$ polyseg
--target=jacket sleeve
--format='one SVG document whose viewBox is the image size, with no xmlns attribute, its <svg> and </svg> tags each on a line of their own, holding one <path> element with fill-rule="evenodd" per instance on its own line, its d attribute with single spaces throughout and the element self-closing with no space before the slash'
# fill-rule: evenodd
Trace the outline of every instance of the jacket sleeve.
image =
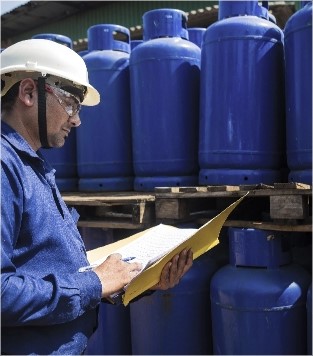
<svg viewBox="0 0 313 356">
<path fill-rule="evenodd" d="M 6 165 L 2 163 L 1 174 L 1 280 L 1 310 L 2 326 L 41 325 L 57 324 L 71 321 L 90 309 L 96 308 L 101 299 L 101 284 L 97 275 L 93 271 L 82 273 L 77 272 L 59 273 L 47 272 L 42 275 L 35 273 L 30 273 L 29 265 L 38 252 L 30 246 L 20 245 L 18 240 L 24 236 L 21 228 L 23 216 L 23 189 L 17 178 L 11 170 L 6 169 Z M 23 269 L 23 265 L 16 255 L 17 249 L 29 249 L 28 270 Z M 34 261 L 33 270 L 40 268 Z M 58 263 L 56 254 L 56 264 Z"/>
</svg>

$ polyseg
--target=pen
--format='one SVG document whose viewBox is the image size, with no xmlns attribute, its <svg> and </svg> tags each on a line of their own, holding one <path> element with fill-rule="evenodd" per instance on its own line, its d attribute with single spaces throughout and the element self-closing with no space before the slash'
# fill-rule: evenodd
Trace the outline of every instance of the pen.
<svg viewBox="0 0 313 356">
<path fill-rule="evenodd" d="M 84 272 L 89 271 L 98 266 L 97 264 L 91 264 L 91 265 L 80 267 L 82 268 L 79 268 L 78 272 Z M 122 261 L 127 262 L 128 262 L 136 258 L 137 257 L 125 257 L 127 258 L 123 258 Z"/>
<path fill-rule="evenodd" d="M 84 272 L 89 271 L 98 266 L 97 264 L 93 264 L 79 268 L 78 272 Z"/>
<path fill-rule="evenodd" d="M 136 258 L 137 257 L 125 257 L 127 258 L 122 258 L 122 261 L 127 262 L 128 262 Z"/>
</svg>

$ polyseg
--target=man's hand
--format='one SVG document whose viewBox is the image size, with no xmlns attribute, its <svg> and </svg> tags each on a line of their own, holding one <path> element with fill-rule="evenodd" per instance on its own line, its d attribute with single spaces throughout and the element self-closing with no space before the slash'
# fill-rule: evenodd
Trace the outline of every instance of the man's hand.
<svg viewBox="0 0 313 356">
<path fill-rule="evenodd" d="M 160 280 L 157 284 L 150 288 L 153 290 L 165 290 L 173 287 L 177 285 L 186 272 L 190 269 L 193 263 L 193 254 L 191 249 L 187 250 L 186 249 L 181 252 L 173 257 L 172 260 L 167 263 L 164 267 L 161 273 Z"/>
<path fill-rule="evenodd" d="M 126 285 L 140 272 L 142 267 L 140 263 L 134 262 L 135 263 L 123 262 L 121 254 L 116 253 L 107 257 L 105 261 L 94 269 L 94 271 L 98 276 L 102 284 L 102 298 L 107 297 L 114 293 L 119 291 Z"/>
</svg>

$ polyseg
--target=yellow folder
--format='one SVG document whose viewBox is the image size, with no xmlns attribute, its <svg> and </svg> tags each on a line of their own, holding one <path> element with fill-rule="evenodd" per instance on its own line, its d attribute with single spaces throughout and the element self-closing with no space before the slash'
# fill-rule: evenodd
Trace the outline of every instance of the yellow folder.
<svg viewBox="0 0 313 356">
<path fill-rule="evenodd" d="M 185 249 L 192 249 L 193 253 L 193 258 L 195 259 L 211 249 L 219 243 L 219 239 L 218 238 L 222 227 L 229 215 L 248 194 L 247 193 L 229 206 L 224 210 L 201 227 L 191 236 L 181 244 L 167 254 L 152 265 L 143 271 L 129 283 L 123 297 L 123 303 L 126 307 L 130 301 L 159 282 L 161 272 L 165 264 L 171 260 L 173 256 Z M 119 248 L 139 238 L 149 230 L 154 228 L 151 228 L 133 235 L 127 238 L 121 240 L 87 252 L 88 259 L 91 264 L 102 257 L 115 252 Z"/>
</svg>

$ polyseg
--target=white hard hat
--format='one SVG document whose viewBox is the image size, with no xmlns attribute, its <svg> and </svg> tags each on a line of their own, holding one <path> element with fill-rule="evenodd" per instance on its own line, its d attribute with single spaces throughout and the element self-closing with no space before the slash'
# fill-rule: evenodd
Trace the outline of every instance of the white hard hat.
<svg viewBox="0 0 313 356">
<path fill-rule="evenodd" d="M 31 39 L 16 43 L 8 47 L 0 54 L 1 64 L 1 77 L 2 83 L 1 96 L 4 96 L 9 89 L 16 83 L 22 79 L 30 77 L 35 79 L 40 76 L 47 77 L 47 82 L 50 83 L 52 78 L 57 78 L 67 86 L 71 85 L 79 88 L 86 87 L 86 92 L 82 104 L 89 106 L 97 105 L 100 101 L 100 94 L 94 87 L 89 84 L 88 73 L 84 60 L 74 51 L 68 47 L 46 39 Z"/>
</svg>

